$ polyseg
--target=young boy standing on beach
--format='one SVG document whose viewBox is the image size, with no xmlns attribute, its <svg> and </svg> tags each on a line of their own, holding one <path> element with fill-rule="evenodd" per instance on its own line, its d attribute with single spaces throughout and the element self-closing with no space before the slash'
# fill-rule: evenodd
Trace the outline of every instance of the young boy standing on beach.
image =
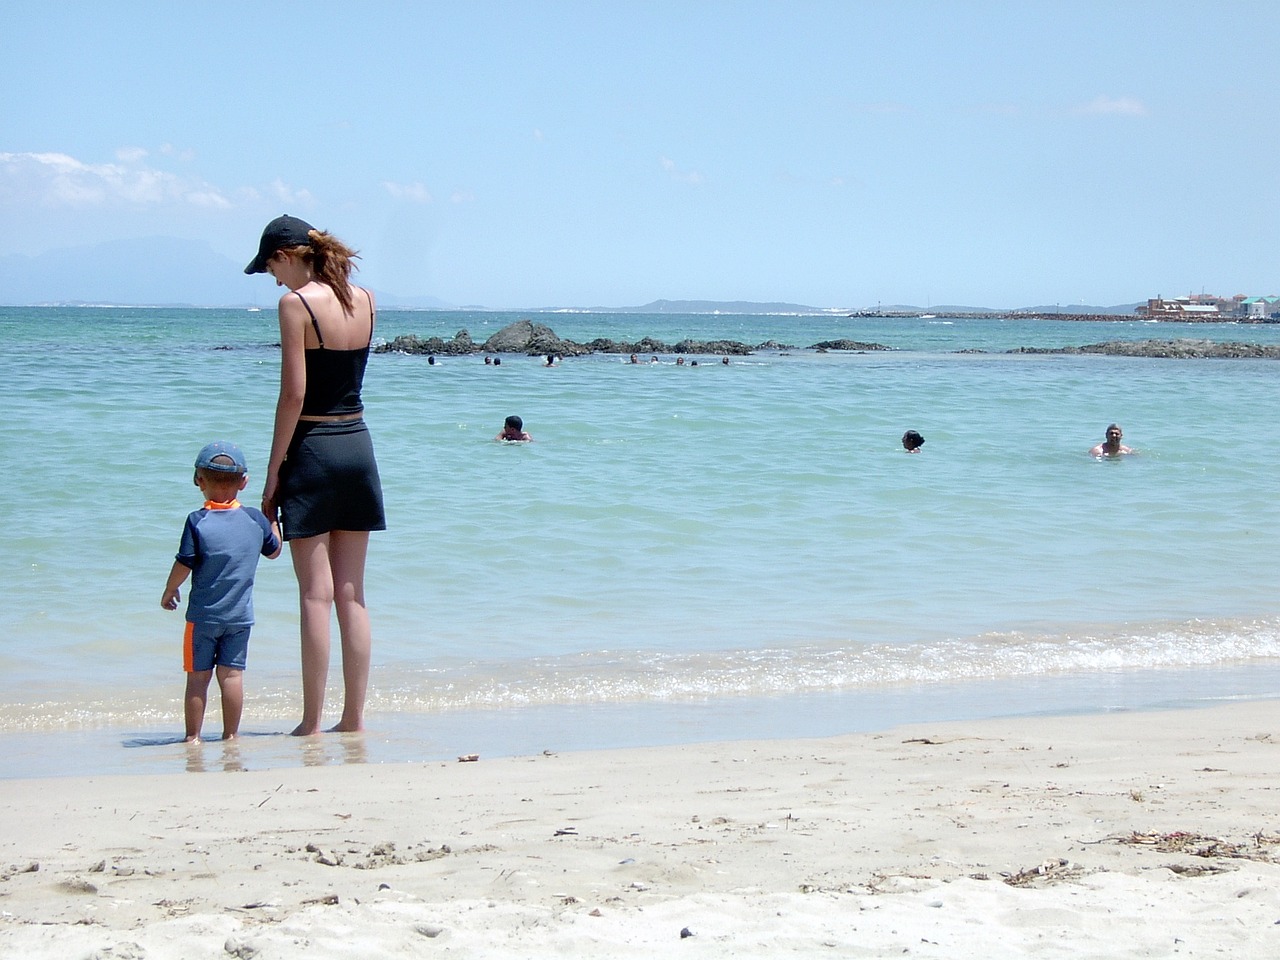
<svg viewBox="0 0 1280 960">
<path fill-rule="evenodd" d="M 216 669 L 221 694 L 224 740 L 237 737 L 243 705 L 243 680 L 250 630 L 253 623 L 252 590 L 259 555 L 278 558 L 282 547 L 278 524 L 253 507 L 243 507 L 235 496 L 248 484 L 245 457 L 237 445 L 216 440 L 202 448 L 196 459 L 194 481 L 207 499 L 203 508 L 189 514 L 161 601 L 163 609 L 176 610 L 180 599 L 179 588 L 191 574 L 184 643 L 184 668 L 187 674 L 184 708 L 186 742 L 199 742 L 206 707 L 208 686 Z"/>
</svg>

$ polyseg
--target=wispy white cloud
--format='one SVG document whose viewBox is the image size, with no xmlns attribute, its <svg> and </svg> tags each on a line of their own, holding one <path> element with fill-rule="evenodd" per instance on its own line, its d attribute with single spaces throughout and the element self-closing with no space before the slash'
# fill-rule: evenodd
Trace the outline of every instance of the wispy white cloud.
<svg viewBox="0 0 1280 960">
<path fill-rule="evenodd" d="M 311 205 L 314 201 L 314 197 L 309 190 L 302 188 L 296 188 L 278 178 L 271 183 L 271 192 L 275 199 L 287 205 Z"/>
<path fill-rule="evenodd" d="M 62 153 L 0 153 L 0 199 L 30 206 L 104 206 L 108 205 L 153 206 L 177 203 L 206 208 L 226 208 L 232 206 L 224 193 L 208 183 L 144 165 L 139 162 L 148 154 L 140 148 L 124 148 L 117 153 L 121 163 L 89 164 Z"/>
<path fill-rule="evenodd" d="M 160 153 L 167 156 L 173 156 L 185 161 L 193 161 L 196 155 L 194 150 L 187 148 L 179 148 L 169 143 L 161 145 Z"/>
<path fill-rule="evenodd" d="M 422 204 L 428 204 L 433 202 L 433 197 L 429 190 L 420 182 L 415 182 L 408 184 L 404 184 L 391 181 L 382 181 L 382 185 L 389 195 L 398 200 Z"/>
<path fill-rule="evenodd" d="M 672 180 L 696 186 L 703 184 L 706 180 L 699 171 L 685 171 L 680 169 L 674 161 L 663 155 L 660 159 L 660 164 Z"/>
<path fill-rule="evenodd" d="M 475 200 L 475 196 L 470 190 L 463 188 L 455 188 L 450 195 L 450 202 L 454 204 L 461 204 L 471 202 Z"/>
<path fill-rule="evenodd" d="M 1133 97 L 1110 97 L 1101 95 L 1086 103 L 1075 107 L 1072 112 L 1079 115 L 1108 115 L 1131 116 L 1146 116 L 1149 111 L 1143 102 Z"/>
<path fill-rule="evenodd" d="M 538 142 L 543 142 L 545 138 L 543 131 L 539 128 L 534 128 L 532 135 L 534 140 Z"/>
</svg>

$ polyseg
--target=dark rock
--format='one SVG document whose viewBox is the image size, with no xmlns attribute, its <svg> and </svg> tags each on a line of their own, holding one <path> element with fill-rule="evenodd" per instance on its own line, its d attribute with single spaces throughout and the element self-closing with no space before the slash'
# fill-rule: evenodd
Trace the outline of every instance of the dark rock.
<svg viewBox="0 0 1280 960">
<path fill-rule="evenodd" d="M 672 347 L 664 342 L 651 337 L 645 337 L 633 343 L 602 338 L 591 341 L 587 344 L 594 352 L 605 353 L 616 353 L 644 355 L 668 354 L 672 352 Z"/>
<path fill-rule="evenodd" d="M 480 349 L 490 353 L 520 353 L 528 355 L 580 356 L 591 352 L 588 348 L 557 336 L 550 327 L 527 320 L 519 320 L 501 329 L 486 340 Z"/>
<path fill-rule="evenodd" d="M 1006 352 L 1013 354 L 1101 355 L 1174 359 L 1224 358 L 1228 359 L 1249 358 L 1280 359 L 1280 346 L 1276 346 L 1237 342 L 1219 342 L 1185 338 L 1170 340 L 1112 341 L 1075 347 L 1053 348 L 1020 347 Z"/>
<path fill-rule="evenodd" d="M 650 336 L 631 343 L 601 337 L 584 344 L 559 337 L 551 328 L 525 319 L 508 325 L 491 336 L 481 345 L 475 344 L 466 330 L 461 330 L 450 341 L 437 337 L 423 338 L 412 334 L 399 336 L 374 348 L 377 353 L 404 353 L 418 355 L 459 356 L 482 352 L 498 354 L 515 353 L 537 356 L 577 357 L 596 353 L 652 356 L 673 354 L 719 356 L 747 356 L 758 350 L 784 351 L 794 347 L 771 340 L 754 347 L 732 340 L 698 341 L 686 338 L 673 346 Z M 818 346 L 822 348 L 856 350 L 887 350 L 884 346 L 844 340 Z"/>
<path fill-rule="evenodd" d="M 723 340 L 709 341 L 695 341 L 686 339 L 676 344 L 673 349 L 674 353 L 695 354 L 730 355 L 744 356 L 751 354 L 751 348 L 739 342 Z"/>
<path fill-rule="evenodd" d="M 821 350 L 862 351 L 883 351 L 893 349 L 883 345 L 846 339 L 839 339 L 828 341 L 823 341 L 813 345 L 808 349 Z"/>
<path fill-rule="evenodd" d="M 621 345 L 631 347 L 623 352 L 646 353 L 651 355 L 671 352 L 670 347 L 663 342 L 651 337 L 645 337 L 631 345 Z"/>
<path fill-rule="evenodd" d="M 415 335 L 404 335 L 374 347 L 374 353 L 402 353 L 418 355 L 461 356 L 479 352 L 480 348 L 473 342 L 468 332 L 464 329 L 459 331 L 451 340 L 445 340 L 439 337 L 421 338 Z"/>
</svg>

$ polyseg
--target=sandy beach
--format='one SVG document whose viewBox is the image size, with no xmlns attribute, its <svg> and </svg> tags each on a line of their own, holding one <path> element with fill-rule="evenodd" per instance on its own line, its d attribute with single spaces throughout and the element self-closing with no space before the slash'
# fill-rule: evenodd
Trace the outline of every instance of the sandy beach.
<svg viewBox="0 0 1280 960">
<path fill-rule="evenodd" d="M 822 955 L 857 957 L 1266 957 L 1280 955 L 1279 725 L 1272 701 L 1205 709 L 940 724 L 818 740 L 744 742 L 448 762 L 122 777 L 0 781 L 0 955 L 25 958 L 406 957 L 653 956 L 663 950 L 694 957 Z"/>
</svg>

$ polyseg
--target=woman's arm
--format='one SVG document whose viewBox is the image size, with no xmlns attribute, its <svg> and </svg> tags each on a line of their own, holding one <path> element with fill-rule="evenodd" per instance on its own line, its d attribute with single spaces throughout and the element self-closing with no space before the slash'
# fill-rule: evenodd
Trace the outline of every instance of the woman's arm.
<svg viewBox="0 0 1280 960">
<path fill-rule="evenodd" d="M 276 496 L 279 480 L 279 474 L 300 415 L 306 388 L 305 333 L 307 318 L 305 308 L 297 297 L 290 293 L 280 299 L 278 310 L 281 339 L 281 367 L 280 388 L 276 409 L 272 442 L 262 502 L 262 511 L 272 521 L 277 517 Z"/>
</svg>

